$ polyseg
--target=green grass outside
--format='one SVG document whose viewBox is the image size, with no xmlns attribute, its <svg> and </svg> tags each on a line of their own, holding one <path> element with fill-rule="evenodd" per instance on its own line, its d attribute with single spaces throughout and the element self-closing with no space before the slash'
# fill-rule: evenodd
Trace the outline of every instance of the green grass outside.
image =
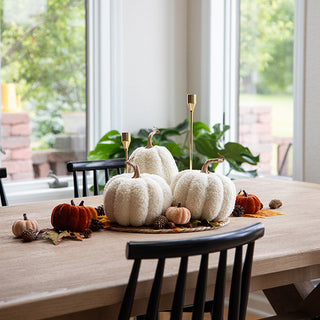
<svg viewBox="0 0 320 320">
<path fill-rule="evenodd" d="M 260 106 L 271 105 L 272 107 L 272 132 L 273 136 L 289 137 L 293 137 L 293 97 L 290 95 L 258 95 L 240 94 L 240 104 Z"/>
</svg>

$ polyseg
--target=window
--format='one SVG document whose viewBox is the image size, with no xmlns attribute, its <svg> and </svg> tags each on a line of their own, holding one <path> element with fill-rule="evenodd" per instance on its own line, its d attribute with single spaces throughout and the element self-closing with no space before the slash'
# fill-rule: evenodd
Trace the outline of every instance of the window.
<svg viewBox="0 0 320 320">
<path fill-rule="evenodd" d="M 1 111 L 2 129 L 1 145 L 6 154 L 2 154 L 1 165 L 6 167 L 11 180 L 27 179 L 46 176 L 50 169 L 59 175 L 65 173 L 65 161 L 86 158 L 86 51 L 86 13 L 84 0 L 1 0 Z"/>
<path fill-rule="evenodd" d="M 270 1 L 260 0 L 240 0 L 240 86 L 239 109 L 239 142 L 248 145 L 253 152 L 260 154 L 260 162 L 258 172 L 262 174 L 283 175 L 292 176 L 293 170 L 292 166 L 293 118 L 293 53 L 294 31 L 294 0 L 274 0 Z"/>
</svg>

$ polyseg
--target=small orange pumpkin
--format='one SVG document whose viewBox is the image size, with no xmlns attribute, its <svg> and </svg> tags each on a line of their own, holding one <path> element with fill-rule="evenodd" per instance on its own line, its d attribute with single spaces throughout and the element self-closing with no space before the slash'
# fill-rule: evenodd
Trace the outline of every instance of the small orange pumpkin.
<svg viewBox="0 0 320 320">
<path fill-rule="evenodd" d="M 38 224 L 36 220 L 32 219 L 28 219 L 26 213 L 23 214 L 23 219 L 18 219 L 14 222 L 12 226 L 12 230 L 13 234 L 17 237 L 21 237 L 22 234 L 24 230 L 29 229 L 31 229 L 36 232 L 38 231 Z"/>
<path fill-rule="evenodd" d="M 179 202 L 177 206 L 172 206 L 167 209 L 165 214 L 169 221 L 170 221 L 176 224 L 185 224 L 189 222 L 191 217 L 191 215 L 190 210 L 186 208 L 181 206 L 181 202 Z"/>
<path fill-rule="evenodd" d="M 57 230 L 67 230 L 77 232 L 84 232 L 84 230 L 90 227 L 92 218 L 97 219 L 97 214 L 96 210 L 92 207 L 87 207 L 83 205 L 84 201 L 81 201 L 79 205 L 75 205 L 74 201 L 71 199 L 71 204 L 60 204 L 53 209 L 51 216 L 51 223 L 53 227 Z"/>
<path fill-rule="evenodd" d="M 242 194 L 241 195 L 241 191 L 237 194 L 236 199 L 235 205 L 239 205 L 243 207 L 246 214 L 254 214 L 261 209 L 261 202 L 258 197 L 252 194 L 248 194 L 244 189 Z"/>
</svg>

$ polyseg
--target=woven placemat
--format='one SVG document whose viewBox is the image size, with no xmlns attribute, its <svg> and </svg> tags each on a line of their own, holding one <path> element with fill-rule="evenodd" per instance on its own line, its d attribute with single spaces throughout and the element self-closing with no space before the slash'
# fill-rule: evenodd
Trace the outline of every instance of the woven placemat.
<svg viewBox="0 0 320 320">
<path fill-rule="evenodd" d="M 141 227 L 136 227 L 112 226 L 108 228 L 108 230 L 124 232 L 139 233 L 159 234 L 166 233 L 184 233 L 195 232 L 212 230 L 220 228 L 230 223 L 230 219 L 229 218 L 223 221 L 217 222 L 214 222 L 218 225 L 216 226 L 210 226 L 188 227 L 179 227 L 172 229 L 155 229 L 152 227 L 143 226 Z"/>
</svg>

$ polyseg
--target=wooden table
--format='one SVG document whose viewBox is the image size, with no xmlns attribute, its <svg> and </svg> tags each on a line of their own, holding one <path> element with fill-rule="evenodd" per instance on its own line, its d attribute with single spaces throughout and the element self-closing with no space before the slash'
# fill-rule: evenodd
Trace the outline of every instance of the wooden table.
<svg viewBox="0 0 320 320">
<path fill-rule="evenodd" d="M 0 208 L 0 319 L 38 319 L 43 318 L 78 319 L 81 313 L 84 319 L 93 319 L 104 313 L 107 319 L 117 318 L 117 313 L 133 263 L 125 258 L 126 241 L 187 238 L 229 231 L 260 221 L 264 223 L 266 231 L 265 236 L 257 241 L 256 246 L 252 274 L 251 291 L 264 290 L 278 313 L 294 309 L 311 291 L 309 280 L 320 278 L 320 185 L 279 179 L 257 178 L 235 181 L 238 190 L 243 189 L 259 196 L 266 208 L 271 199 L 281 199 L 283 203 L 281 210 L 288 214 L 264 219 L 231 217 L 230 224 L 218 230 L 180 234 L 144 234 L 103 231 L 95 232 L 91 238 L 81 241 L 63 240 L 57 247 L 45 239 L 27 243 L 14 238 L 11 232 L 11 226 L 14 220 L 26 212 L 30 218 L 37 218 L 41 228 L 51 227 L 50 220 L 51 212 L 57 201 Z M 142 302 L 147 298 L 153 273 L 154 261 L 150 261 L 142 265 L 142 277 L 137 290 L 137 301 L 134 310 L 139 310 Z M 174 288 L 173 273 L 179 264 L 174 260 L 170 260 L 165 271 L 164 294 L 161 304 L 165 306 Z M 319 314 L 320 293 L 318 286 L 306 300 L 304 305 L 314 316 Z M 102 204 L 102 196 L 85 198 L 85 204 L 95 206 Z M 189 289 L 196 283 L 191 270 L 196 269 L 198 261 L 191 263 Z"/>
</svg>

